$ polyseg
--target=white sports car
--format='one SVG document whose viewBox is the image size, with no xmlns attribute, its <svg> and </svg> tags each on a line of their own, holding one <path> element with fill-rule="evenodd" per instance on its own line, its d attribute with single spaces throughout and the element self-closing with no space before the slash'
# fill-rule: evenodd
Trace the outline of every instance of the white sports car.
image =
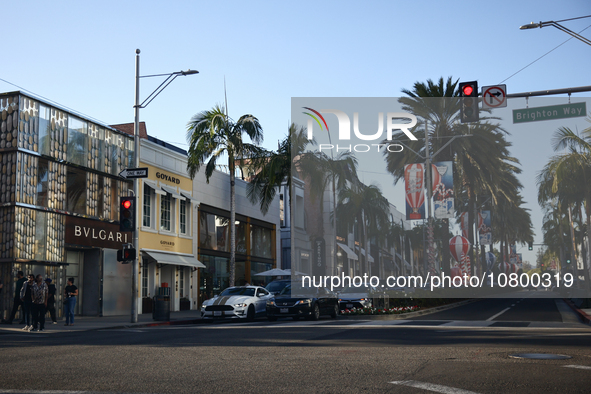
<svg viewBox="0 0 591 394">
<path fill-rule="evenodd" d="M 204 301 L 201 308 L 201 314 L 203 318 L 244 318 L 250 321 L 257 316 L 266 316 L 266 302 L 274 296 L 264 288 L 257 286 L 237 286 L 225 289 L 221 294 L 213 298 Z"/>
</svg>

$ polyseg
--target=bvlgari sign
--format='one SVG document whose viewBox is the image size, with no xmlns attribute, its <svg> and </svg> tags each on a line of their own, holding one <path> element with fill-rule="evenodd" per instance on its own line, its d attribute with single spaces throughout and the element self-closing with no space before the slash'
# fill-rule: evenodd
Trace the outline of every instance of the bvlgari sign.
<svg viewBox="0 0 591 394">
<path fill-rule="evenodd" d="M 133 237 L 131 232 L 120 232 L 118 224 L 68 216 L 66 216 L 66 229 L 65 240 L 66 244 L 113 249 L 121 249 L 124 244 L 133 242 Z"/>
</svg>

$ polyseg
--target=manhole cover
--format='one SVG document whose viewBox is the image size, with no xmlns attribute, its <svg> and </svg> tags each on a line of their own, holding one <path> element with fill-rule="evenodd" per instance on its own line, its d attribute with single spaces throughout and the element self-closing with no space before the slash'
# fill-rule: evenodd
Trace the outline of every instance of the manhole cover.
<svg viewBox="0 0 591 394">
<path fill-rule="evenodd" d="M 569 359 L 573 357 L 566 355 L 555 354 L 533 353 L 523 353 L 521 354 L 513 354 L 508 356 L 512 358 L 523 359 L 527 359 L 548 360 L 560 360 Z"/>
</svg>

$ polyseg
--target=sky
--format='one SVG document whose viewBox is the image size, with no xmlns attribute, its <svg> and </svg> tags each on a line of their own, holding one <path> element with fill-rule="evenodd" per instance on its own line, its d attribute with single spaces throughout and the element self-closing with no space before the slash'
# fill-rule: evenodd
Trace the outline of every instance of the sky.
<svg viewBox="0 0 591 394">
<path fill-rule="evenodd" d="M 224 84 L 230 116 L 236 119 L 245 114 L 253 114 L 260 120 L 265 136 L 264 147 L 276 149 L 277 141 L 285 137 L 291 118 L 291 97 L 399 97 L 402 89 L 412 89 L 414 82 L 451 76 L 462 81 L 477 80 L 480 86 L 506 83 L 508 93 L 554 89 L 590 85 L 591 47 L 576 39 L 571 39 L 530 66 L 525 67 L 571 37 L 553 27 L 520 31 L 519 26 L 535 21 L 559 20 L 591 15 L 591 3 L 586 0 L 551 0 L 478 2 L 456 1 L 380 1 L 362 2 L 346 1 L 250 2 L 157 1 L 127 2 L 105 0 L 100 2 L 53 1 L 49 2 L 5 2 L 2 6 L 2 19 L 2 59 L 0 63 L 0 92 L 25 90 L 106 124 L 132 123 L 134 114 L 135 50 L 140 49 L 140 75 L 161 74 L 190 69 L 198 70 L 200 74 L 178 78 L 139 114 L 146 123 L 149 134 L 186 149 L 186 126 L 193 115 L 225 101 Z M 591 18 L 560 22 L 568 28 L 585 36 L 591 38 Z M 162 81 L 160 77 L 141 78 L 140 93 L 142 102 Z M 528 149 L 514 153 L 524 165 L 537 153 Z M 512 135 L 517 145 L 532 136 Z M 538 229 L 535 243 L 543 241 Z M 591 92 L 573 95 L 589 97 Z"/>
</svg>

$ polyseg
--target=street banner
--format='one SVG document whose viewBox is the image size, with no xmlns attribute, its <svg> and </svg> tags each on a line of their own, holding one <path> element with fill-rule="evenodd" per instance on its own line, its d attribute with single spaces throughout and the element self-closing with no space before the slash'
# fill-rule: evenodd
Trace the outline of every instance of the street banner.
<svg viewBox="0 0 591 394">
<path fill-rule="evenodd" d="M 460 222 L 462 233 L 463 236 L 467 238 L 469 233 L 468 230 L 469 215 L 468 212 L 463 212 L 460 216 Z M 482 227 L 483 223 L 483 217 L 481 213 L 479 213 L 478 216 L 478 221 L 477 226 L 478 228 Z"/>
<path fill-rule="evenodd" d="M 481 211 L 481 215 L 483 219 L 483 222 L 479 229 L 479 240 L 481 245 L 492 245 L 492 229 L 491 214 L 489 210 L 486 211 Z"/>
<path fill-rule="evenodd" d="M 432 174 L 431 176 L 433 188 L 432 187 L 433 195 L 434 217 L 437 219 L 452 218 L 455 216 L 454 207 L 453 174 L 452 161 L 446 161 L 444 162 L 436 162 L 432 164 Z"/>
<path fill-rule="evenodd" d="M 405 189 L 406 211 L 406 220 L 425 219 L 425 192 L 424 169 L 424 165 L 419 163 L 418 163 L 416 164 L 405 165 Z"/>
</svg>

